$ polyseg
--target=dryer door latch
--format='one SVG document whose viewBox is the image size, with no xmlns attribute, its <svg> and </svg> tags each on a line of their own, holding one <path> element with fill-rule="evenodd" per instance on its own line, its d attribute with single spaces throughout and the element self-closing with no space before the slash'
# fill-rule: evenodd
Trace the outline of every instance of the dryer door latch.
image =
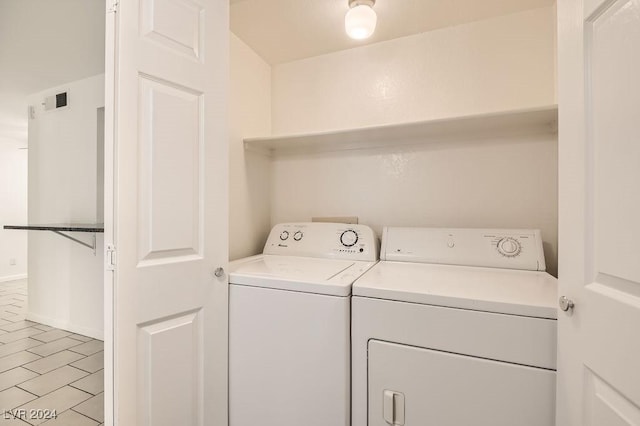
<svg viewBox="0 0 640 426">
<path fill-rule="evenodd" d="M 403 426 L 405 422 L 405 398 L 403 393 L 388 390 L 383 390 L 383 418 L 389 425 L 398 426 Z"/>
</svg>

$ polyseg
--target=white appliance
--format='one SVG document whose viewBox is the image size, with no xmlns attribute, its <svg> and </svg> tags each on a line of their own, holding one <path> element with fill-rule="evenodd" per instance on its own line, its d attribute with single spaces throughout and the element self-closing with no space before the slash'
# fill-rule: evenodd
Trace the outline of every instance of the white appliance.
<svg viewBox="0 0 640 426">
<path fill-rule="evenodd" d="M 546 273 L 540 232 L 531 230 L 384 228 L 380 261 L 353 285 L 352 310 L 352 378 L 353 426 L 422 425 L 455 426 L 553 426 L 555 417 L 556 321 L 557 285 L 555 278 Z"/>
<path fill-rule="evenodd" d="M 229 425 L 236 426 L 345 426 L 350 425 L 350 301 L 352 283 L 376 263 L 378 255 L 378 243 L 372 230 L 368 226 L 327 223 L 291 223 L 276 225 L 271 231 L 262 254 L 233 262 L 230 271 L 229 352 Z"/>
</svg>

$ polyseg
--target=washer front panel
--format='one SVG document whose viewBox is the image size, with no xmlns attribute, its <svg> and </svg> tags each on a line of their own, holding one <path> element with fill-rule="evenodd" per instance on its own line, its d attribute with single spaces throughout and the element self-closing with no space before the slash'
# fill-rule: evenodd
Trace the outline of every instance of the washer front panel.
<svg viewBox="0 0 640 426">
<path fill-rule="evenodd" d="M 349 426 L 350 422 L 350 298 L 330 296 L 237 285 L 231 284 L 229 299 L 229 394 L 230 426 Z"/>
</svg>

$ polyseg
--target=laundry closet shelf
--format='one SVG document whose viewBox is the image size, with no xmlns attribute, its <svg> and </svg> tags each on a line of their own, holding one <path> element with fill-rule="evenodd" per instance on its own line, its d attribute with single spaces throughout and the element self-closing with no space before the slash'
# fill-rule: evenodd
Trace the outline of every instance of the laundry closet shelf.
<svg viewBox="0 0 640 426">
<path fill-rule="evenodd" d="M 104 233 L 104 224 L 40 224 L 38 225 L 5 225 L 3 229 L 29 230 L 48 231 L 80 232 L 99 233 Z"/>
<path fill-rule="evenodd" d="M 412 145 L 461 140 L 469 141 L 476 139 L 494 138 L 545 133 L 557 133 L 558 105 L 549 105 L 543 107 L 437 119 L 424 121 L 385 125 L 333 131 L 302 134 L 251 138 L 244 139 L 245 149 L 272 154 L 297 154 L 375 148 L 392 147 L 402 145 Z"/>
<path fill-rule="evenodd" d="M 5 225 L 3 229 L 13 230 L 50 231 L 85 247 L 92 249 L 95 256 L 96 250 L 96 233 L 104 233 L 104 224 L 40 224 L 36 225 Z M 68 232 L 93 233 L 91 243 L 88 243 L 72 236 L 65 234 Z"/>
</svg>

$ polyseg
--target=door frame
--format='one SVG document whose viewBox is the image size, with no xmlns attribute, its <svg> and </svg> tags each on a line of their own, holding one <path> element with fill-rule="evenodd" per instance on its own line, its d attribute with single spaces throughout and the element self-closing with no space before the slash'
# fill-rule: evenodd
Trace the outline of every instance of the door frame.
<svg viewBox="0 0 640 426">
<path fill-rule="evenodd" d="M 104 162 L 104 243 L 105 247 L 104 272 L 104 403 L 104 424 L 110 426 L 116 426 L 115 418 L 114 393 L 115 386 L 114 379 L 115 364 L 114 359 L 114 311 L 116 302 L 115 291 L 115 269 L 109 265 L 112 261 L 115 265 L 115 259 L 109 259 L 110 252 L 106 249 L 115 247 L 115 208 L 116 174 L 115 154 L 117 146 L 115 138 L 115 100 L 116 92 L 115 81 L 117 61 L 116 62 L 118 29 L 117 8 L 118 0 L 106 0 L 105 5 L 106 12 L 105 39 L 105 113 Z"/>
</svg>

